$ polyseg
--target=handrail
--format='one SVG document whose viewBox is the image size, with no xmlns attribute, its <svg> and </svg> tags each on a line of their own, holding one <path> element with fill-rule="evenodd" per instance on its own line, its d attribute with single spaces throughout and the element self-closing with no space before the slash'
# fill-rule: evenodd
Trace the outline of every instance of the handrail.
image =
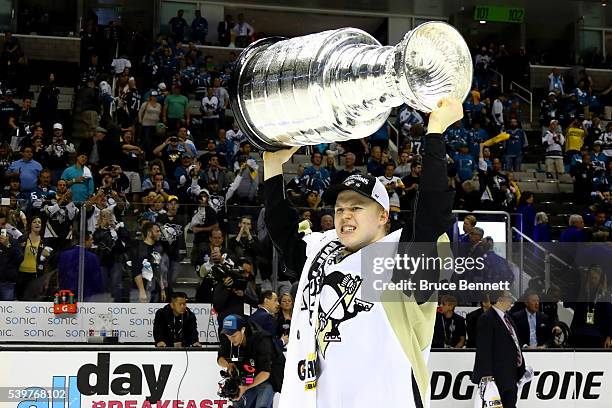
<svg viewBox="0 0 612 408">
<path fill-rule="evenodd" d="M 515 233 L 519 234 L 522 238 L 523 239 L 529 242 L 535 246 L 538 249 L 542 251 L 550 253 L 551 258 L 555 259 L 556 261 L 560 263 L 564 266 L 570 268 L 571 266 L 563 260 L 539 244 L 515 227 L 512 227 L 512 229 Z"/>
<path fill-rule="evenodd" d="M 117 97 L 118 96 L 116 87 L 117 85 L 117 79 L 118 77 L 116 73 L 114 73 L 113 76 L 111 91 L 113 98 Z M 114 116 L 113 115 L 116 110 L 117 106 L 116 105 L 114 110 L 111 102 L 111 106 L 109 108 L 109 113 L 112 118 Z M 115 50 L 115 60 L 119 55 L 118 50 L 119 52 L 119 43 L 117 43 Z"/>
<path fill-rule="evenodd" d="M 395 145 L 397 152 L 399 158 L 399 151 L 401 147 L 400 148 L 399 141 L 399 130 L 393 125 L 389 119 L 387 119 L 387 123 L 395 133 L 396 136 Z"/>
<path fill-rule="evenodd" d="M 516 95 L 521 99 L 527 103 L 529 104 L 529 109 L 530 111 L 529 116 L 530 120 L 530 124 L 533 123 L 533 93 L 526 88 L 522 86 L 516 82 L 512 81 L 509 86 L 512 91 L 514 86 L 516 88 L 528 94 L 529 98 L 530 99 L 528 99 L 517 93 Z"/>
<path fill-rule="evenodd" d="M 489 68 L 490 71 L 496 74 L 500 77 L 500 87 L 502 94 L 504 91 L 504 75 L 499 72 L 491 68 Z"/>
</svg>

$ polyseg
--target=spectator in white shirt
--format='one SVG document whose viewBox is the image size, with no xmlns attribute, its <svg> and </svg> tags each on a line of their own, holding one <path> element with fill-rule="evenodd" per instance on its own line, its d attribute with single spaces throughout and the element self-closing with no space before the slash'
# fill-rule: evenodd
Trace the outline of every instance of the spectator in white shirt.
<svg viewBox="0 0 612 408">
<path fill-rule="evenodd" d="M 221 78 L 215 78 L 213 83 L 214 93 L 215 96 L 218 100 L 219 107 L 218 111 L 219 117 L 219 122 L 225 127 L 225 110 L 229 107 L 229 103 L 230 97 L 228 92 L 225 88 L 221 86 Z"/>
<path fill-rule="evenodd" d="M 111 66 L 113 69 L 115 75 L 119 75 L 123 73 L 126 67 L 127 68 L 131 68 L 131 62 L 127 58 L 126 56 L 122 56 L 112 61 Z"/>
<path fill-rule="evenodd" d="M 504 110 L 503 105 L 506 100 L 506 95 L 502 94 L 497 98 L 493 101 L 492 111 L 493 121 L 497 128 L 498 132 L 503 131 L 504 125 Z"/>
<path fill-rule="evenodd" d="M 237 22 L 233 29 L 236 35 L 235 45 L 239 48 L 244 48 L 250 44 L 252 35 L 255 33 L 254 28 L 248 23 L 244 21 L 244 16 L 242 13 L 237 15 Z"/>
<path fill-rule="evenodd" d="M 563 146 L 565 142 L 565 139 L 563 135 L 558 120 L 552 120 L 548 130 L 541 141 L 546 148 L 546 157 L 545 161 L 546 167 L 546 171 L 550 176 L 555 175 L 555 177 L 564 172 L 563 153 Z"/>
<path fill-rule="evenodd" d="M 553 68 L 552 72 L 550 73 L 548 77 L 549 81 L 549 91 L 556 91 L 560 93 L 562 95 L 564 95 L 564 80 L 558 68 Z"/>
<path fill-rule="evenodd" d="M 204 127 L 205 137 L 209 138 L 213 138 L 218 134 L 219 120 L 219 100 L 214 94 L 214 89 L 211 87 L 207 87 L 207 96 L 202 98 L 200 112 L 201 110 Z"/>
<path fill-rule="evenodd" d="M 404 190 L 404 185 L 402 181 L 399 177 L 394 175 L 395 167 L 394 163 L 388 163 L 385 168 L 385 172 L 384 175 L 377 177 L 385 187 L 389 195 L 390 205 L 390 211 L 399 212 L 400 210 L 400 200 L 397 190 Z"/>
<path fill-rule="evenodd" d="M 232 156 L 232 162 L 236 156 L 239 151 L 240 147 L 243 142 L 247 140 L 246 136 L 243 133 L 240 129 L 237 122 L 235 120 L 232 125 L 232 129 L 228 130 L 226 133 L 226 137 L 227 141 L 233 145 Z"/>
<path fill-rule="evenodd" d="M 598 139 L 602 145 L 602 150 L 609 160 L 612 160 L 612 122 L 608 122 L 606 126 L 606 131 L 601 134 Z"/>
</svg>

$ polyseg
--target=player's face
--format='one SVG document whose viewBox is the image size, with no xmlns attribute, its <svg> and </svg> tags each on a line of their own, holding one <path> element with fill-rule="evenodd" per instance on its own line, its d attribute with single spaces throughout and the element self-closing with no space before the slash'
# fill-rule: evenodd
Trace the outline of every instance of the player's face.
<svg viewBox="0 0 612 408">
<path fill-rule="evenodd" d="M 335 206 L 335 215 L 334 220 L 336 232 L 342 244 L 352 251 L 356 251 L 381 238 L 385 235 L 384 227 L 388 218 L 387 212 L 383 211 L 380 205 L 373 200 L 351 190 L 347 190 L 341 192 L 338 196 Z"/>
</svg>

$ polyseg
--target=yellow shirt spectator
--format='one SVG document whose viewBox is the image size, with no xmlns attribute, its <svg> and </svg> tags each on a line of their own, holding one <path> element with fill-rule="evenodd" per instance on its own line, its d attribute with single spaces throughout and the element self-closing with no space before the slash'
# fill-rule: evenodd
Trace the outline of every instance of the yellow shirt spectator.
<svg viewBox="0 0 612 408">
<path fill-rule="evenodd" d="M 586 135 L 586 131 L 581 128 L 570 126 L 567 131 L 566 144 L 566 151 L 580 151 L 581 147 L 583 146 Z"/>
<path fill-rule="evenodd" d="M 37 273 L 37 258 L 38 250 L 40 245 L 40 241 L 34 243 L 28 238 L 24 250 L 24 258 L 19 268 L 19 272 L 32 273 Z"/>
</svg>

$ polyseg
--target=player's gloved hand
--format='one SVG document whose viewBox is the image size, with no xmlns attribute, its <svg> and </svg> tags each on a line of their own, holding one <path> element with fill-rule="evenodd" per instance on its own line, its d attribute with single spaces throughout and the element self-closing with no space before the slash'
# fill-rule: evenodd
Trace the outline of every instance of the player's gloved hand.
<svg viewBox="0 0 612 408">
<path fill-rule="evenodd" d="M 429 118 L 428 133 L 436 133 L 441 134 L 451 125 L 463 117 L 463 110 L 461 102 L 453 98 L 442 98 L 437 105 L 438 107 L 432 111 Z"/>
</svg>

